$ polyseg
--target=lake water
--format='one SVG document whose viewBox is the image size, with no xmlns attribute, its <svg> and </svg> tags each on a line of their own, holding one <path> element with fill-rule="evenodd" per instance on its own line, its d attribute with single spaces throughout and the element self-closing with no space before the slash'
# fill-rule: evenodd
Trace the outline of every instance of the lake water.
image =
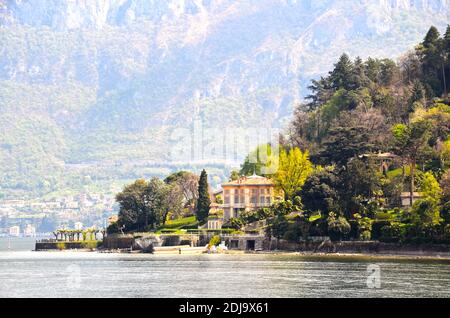
<svg viewBox="0 0 450 318">
<path fill-rule="evenodd" d="M 337 257 L 324 258 L 320 257 L 305 257 L 294 255 L 149 255 L 111 254 L 68 252 L 34 252 L 25 250 L 29 243 L 14 244 L 16 251 L 6 251 L 4 239 L 0 239 L 0 297 L 226 297 L 384 297 L 450 297 L 450 261 L 395 261 L 389 260 L 373 262 L 363 257 L 344 259 Z"/>
</svg>

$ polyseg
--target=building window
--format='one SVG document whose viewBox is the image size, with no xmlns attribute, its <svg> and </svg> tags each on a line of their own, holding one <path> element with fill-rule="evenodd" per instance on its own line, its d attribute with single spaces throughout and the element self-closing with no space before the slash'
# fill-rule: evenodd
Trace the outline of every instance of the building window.
<svg viewBox="0 0 450 318">
<path fill-rule="evenodd" d="M 260 198 L 260 203 L 261 205 L 265 205 L 266 201 L 265 203 L 265 198 L 266 197 L 262 196 Z"/>
<path fill-rule="evenodd" d="M 232 240 L 231 239 L 229 248 L 232 249 L 237 249 L 239 246 L 239 241 L 237 240 Z"/>
<path fill-rule="evenodd" d="M 224 217 L 227 221 L 228 220 L 231 218 L 231 209 L 227 208 L 228 209 L 224 209 Z"/>
<path fill-rule="evenodd" d="M 258 193 L 258 189 L 252 189 L 251 192 L 251 203 L 254 205 L 258 204 L 257 203 Z"/>
<path fill-rule="evenodd" d="M 234 194 L 234 202 L 235 204 L 239 204 L 239 190 L 237 189 L 235 189 Z"/>
<path fill-rule="evenodd" d="M 224 193 L 224 204 L 230 204 L 230 192 L 229 190 L 225 190 Z"/>
</svg>

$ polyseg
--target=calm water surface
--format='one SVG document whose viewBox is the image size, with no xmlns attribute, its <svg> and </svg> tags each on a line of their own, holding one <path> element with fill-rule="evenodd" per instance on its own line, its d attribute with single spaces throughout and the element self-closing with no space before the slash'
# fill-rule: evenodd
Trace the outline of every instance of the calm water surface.
<svg viewBox="0 0 450 318">
<path fill-rule="evenodd" d="M 367 267 L 374 264 L 362 257 L 349 259 L 291 256 L 261 255 L 200 255 L 196 256 L 180 255 L 125 255 L 92 253 L 56 252 L 5 251 L 3 242 L 0 248 L 0 276 L 0 297 L 226 297 L 413 297 L 450 297 L 450 263 L 443 261 L 382 261 L 374 263 L 380 267 L 381 280 L 381 289 L 371 289 L 367 287 Z"/>
</svg>

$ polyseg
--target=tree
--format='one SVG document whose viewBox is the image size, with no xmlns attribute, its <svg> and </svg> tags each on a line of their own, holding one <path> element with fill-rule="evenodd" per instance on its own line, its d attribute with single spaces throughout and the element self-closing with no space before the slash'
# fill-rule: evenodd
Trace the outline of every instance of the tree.
<svg viewBox="0 0 450 318">
<path fill-rule="evenodd" d="M 330 237 L 330 238 L 333 242 L 340 241 L 345 238 L 345 236 L 349 234 L 351 229 L 351 227 L 347 220 L 344 217 L 340 216 L 339 217 L 333 212 L 331 212 L 327 220 L 328 226 L 328 233 Z"/>
<path fill-rule="evenodd" d="M 348 55 L 344 53 L 339 60 L 335 65 L 334 70 L 330 74 L 330 78 L 331 86 L 336 90 L 343 88 L 343 89 L 347 90 L 351 90 L 356 88 L 356 84 L 354 80 L 354 66 Z"/>
<path fill-rule="evenodd" d="M 338 192 L 340 209 L 347 218 L 351 218 L 355 213 L 358 213 L 365 217 L 366 216 L 373 217 L 377 208 L 377 197 L 381 196 L 381 180 L 380 178 L 381 174 L 378 169 L 372 161 L 359 159 L 354 158 L 345 167 L 338 172 L 339 177 L 338 182 L 339 186 L 337 190 Z"/>
<path fill-rule="evenodd" d="M 425 172 L 422 178 L 420 190 L 425 199 L 428 199 L 434 201 L 438 204 L 442 196 L 442 190 L 439 183 L 431 172 Z"/>
<path fill-rule="evenodd" d="M 427 143 L 430 136 L 430 125 L 428 121 L 424 120 L 420 120 L 407 125 L 401 124 L 395 125 L 392 129 L 395 141 L 394 151 L 400 156 L 404 158 L 409 162 L 410 168 L 410 204 L 413 205 L 415 188 L 415 172 L 418 158 L 421 152 L 427 147 Z"/>
<path fill-rule="evenodd" d="M 148 184 L 147 191 L 147 202 L 150 213 L 148 215 L 149 220 L 148 222 L 151 228 L 158 226 L 164 225 L 167 220 L 169 213 L 176 215 L 180 215 L 183 207 L 183 193 L 179 184 L 175 183 L 171 184 L 166 183 L 157 178 L 153 178 Z"/>
<path fill-rule="evenodd" d="M 367 87 L 368 83 L 369 83 L 369 79 L 366 75 L 366 71 L 365 66 L 363 60 L 359 57 L 358 56 L 355 60 L 353 70 L 353 80 L 356 88 L 358 89 L 362 87 Z"/>
<path fill-rule="evenodd" d="M 279 215 L 271 219 L 267 228 L 267 236 L 271 237 L 275 237 L 278 240 L 282 238 L 288 229 L 289 225 L 285 215 Z"/>
<path fill-rule="evenodd" d="M 425 106 L 424 100 L 425 96 L 424 89 L 422 83 L 418 80 L 416 80 L 412 89 L 411 96 L 409 100 L 408 105 L 409 105 L 408 110 L 410 113 L 414 111 L 416 106 L 415 106 L 417 102 L 418 102 L 424 106 Z"/>
<path fill-rule="evenodd" d="M 442 78 L 444 64 L 442 52 L 443 52 L 443 42 L 440 38 L 440 34 L 436 27 L 432 26 L 426 35 L 422 43 L 418 48 L 418 54 L 420 57 L 422 64 L 422 80 L 426 87 L 431 98 L 432 96 L 440 96 L 444 89 L 444 78 Z"/>
<path fill-rule="evenodd" d="M 233 170 L 230 175 L 230 177 L 229 181 L 234 181 L 238 180 L 241 176 L 240 172 L 235 170 Z"/>
<path fill-rule="evenodd" d="M 324 144 L 324 148 L 321 153 L 322 160 L 327 164 L 337 164 L 339 168 L 345 166 L 350 159 L 354 158 L 358 155 L 373 152 L 376 148 L 374 144 L 370 140 L 370 134 L 366 129 L 366 127 L 360 126 L 354 127 L 338 127 L 331 129 L 328 137 Z"/>
<path fill-rule="evenodd" d="M 148 218 L 149 211 L 147 202 L 148 198 L 148 184 L 144 179 L 140 179 L 131 184 L 126 186 L 123 191 L 116 195 L 116 200 L 119 204 L 120 208 L 119 213 L 119 226 L 125 226 L 125 231 L 131 231 L 135 230 L 139 231 L 143 230 L 148 224 L 149 216 Z"/>
<path fill-rule="evenodd" d="M 312 213 L 319 212 L 323 215 L 328 216 L 329 213 L 336 210 L 338 206 L 338 195 L 336 188 L 338 184 L 336 175 L 332 171 L 326 170 L 319 170 L 310 175 L 307 179 L 299 194 L 305 210 Z"/>
<path fill-rule="evenodd" d="M 442 191 L 438 182 L 431 172 L 425 172 L 422 177 L 420 190 L 424 198 L 414 203 L 412 212 L 415 219 L 417 223 L 421 225 L 434 224 L 439 224 L 441 220 L 440 217 L 440 208 L 439 206 L 442 195 Z"/>
<path fill-rule="evenodd" d="M 157 178 L 154 178 L 148 182 L 141 179 L 136 181 L 132 184 L 126 186 L 123 191 L 116 195 L 116 200 L 120 205 L 119 213 L 118 228 L 124 227 L 125 232 L 142 231 L 146 231 L 154 229 L 165 224 L 169 212 L 179 213 L 182 207 L 183 198 L 182 193 L 177 185 L 169 185 Z"/>
<path fill-rule="evenodd" d="M 306 105 L 308 111 L 313 111 L 317 109 L 327 101 L 331 97 L 332 93 L 332 89 L 331 89 L 329 80 L 322 77 L 318 80 L 311 80 L 311 85 L 307 87 L 312 93 L 306 97 L 306 100 L 310 100 Z"/>
<path fill-rule="evenodd" d="M 275 183 L 279 189 L 283 190 L 286 200 L 293 199 L 295 194 L 300 191 L 306 180 L 313 171 L 313 166 L 310 160 L 308 151 L 303 152 L 298 148 L 293 148 L 288 152 L 280 150 L 278 171 L 274 176 Z"/>
<path fill-rule="evenodd" d="M 442 198 L 443 202 L 450 202 L 450 169 L 447 169 L 447 170 L 443 175 L 440 182 L 440 185 L 443 192 L 442 194 L 443 196 Z"/>
<path fill-rule="evenodd" d="M 197 202 L 196 208 L 197 220 L 201 223 L 203 223 L 207 220 L 209 213 L 211 202 L 209 192 L 208 177 L 205 169 L 201 173 L 199 182 L 198 191 L 199 196 Z"/>
<path fill-rule="evenodd" d="M 389 59 L 384 59 L 381 61 L 380 80 L 380 84 L 384 86 L 388 86 L 391 85 L 396 75 L 399 73 L 398 68 L 395 62 Z"/>
<path fill-rule="evenodd" d="M 198 187 L 199 177 L 191 172 L 183 171 L 179 171 L 181 172 L 174 173 L 168 176 L 164 181 L 168 184 L 175 186 L 178 186 L 182 193 L 184 197 L 185 206 L 187 206 L 192 214 L 195 210 L 195 205 L 198 198 Z"/>
</svg>

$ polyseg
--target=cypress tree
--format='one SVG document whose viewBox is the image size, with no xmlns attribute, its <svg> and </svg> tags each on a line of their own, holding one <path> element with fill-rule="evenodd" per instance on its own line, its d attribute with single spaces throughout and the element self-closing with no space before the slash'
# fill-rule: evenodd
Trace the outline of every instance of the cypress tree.
<svg viewBox="0 0 450 318">
<path fill-rule="evenodd" d="M 204 223 L 207 219 L 209 214 L 210 206 L 211 202 L 209 194 L 208 178 L 207 174 L 205 170 L 203 170 L 200 175 L 198 191 L 198 196 L 196 212 L 197 219 L 200 223 Z"/>
</svg>

